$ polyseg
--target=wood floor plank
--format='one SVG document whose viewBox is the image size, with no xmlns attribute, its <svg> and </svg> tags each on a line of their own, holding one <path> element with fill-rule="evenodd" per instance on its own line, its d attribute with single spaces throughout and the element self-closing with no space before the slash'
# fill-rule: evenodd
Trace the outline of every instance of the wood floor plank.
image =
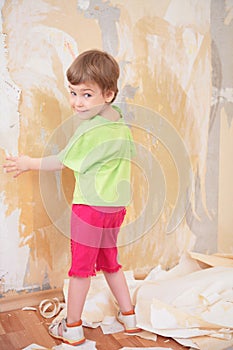
<svg viewBox="0 0 233 350">
<path fill-rule="evenodd" d="M 32 342 L 38 343 L 38 344 L 42 342 L 46 344 L 46 346 L 51 347 L 56 345 L 56 343 L 54 339 L 48 334 L 48 327 L 51 322 L 46 319 L 44 319 L 40 316 L 38 311 L 19 311 L 18 309 L 17 313 L 20 318 L 25 330 L 27 331 L 28 336 L 32 337 L 35 340 Z"/>
<path fill-rule="evenodd" d="M 103 349 L 103 346 L 105 346 L 105 349 L 117 350 L 121 348 L 121 346 L 120 342 L 113 337 L 104 335 L 100 329 L 99 327 L 95 329 L 88 328 L 84 328 L 84 333 L 86 338 L 90 340 L 92 340 L 96 342 L 96 348 L 99 350 L 99 349 Z"/>
<path fill-rule="evenodd" d="M 1 325 L 5 332 L 5 333 L 12 332 L 16 332 L 24 329 L 24 328 L 20 320 L 17 316 L 15 312 L 7 312 L 5 313 L 0 313 L 0 319 Z"/>
<path fill-rule="evenodd" d="M 0 350 L 20 350 L 33 343 L 49 348 L 61 343 L 59 340 L 56 340 L 49 335 L 48 331 L 48 327 L 52 320 L 53 319 L 45 319 L 40 315 L 39 311 L 33 311 L 11 310 L 13 311 L 0 313 Z M 136 336 L 128 335 L 123 332 L 108 335 L 104 335 L 100 327 L 93 329 L 84 327 L 84 333 L 86 338 L 96 342 L 96 348 L 99 350 L 118 350 L 124 347 L 168 347 L 174 350 L 183 350 L 188 349 L 176 343 L 173 339 L 162 338 L 158 336 L 157 341 L 146 340 Z"/>
<path fill-rule="evenodd" d="M 13 332 L 7 334 L 9 342 L 10 342 L 13 349 L 20 349 L 27 346 L 28 344 L 28 335 L 26 331 L 24 330 L 21 331 Z"/>
<path fill-rule="evenodd" d="M 0 322 L 0 335 L 6 334 L 6 333 L 2 325 L 1 320 Z"/>
<path fill-rule="evenodd" d="M 3 350 L 16 350 L 11 342 L 10 338 L 9 338 L 8 334 L 4 334 L 0 336 L 0 349 Z"/>
</svg>

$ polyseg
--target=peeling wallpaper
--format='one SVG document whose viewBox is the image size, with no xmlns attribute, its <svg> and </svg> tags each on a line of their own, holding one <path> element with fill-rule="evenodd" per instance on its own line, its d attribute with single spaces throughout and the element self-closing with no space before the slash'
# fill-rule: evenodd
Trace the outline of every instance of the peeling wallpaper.
<svg viewBox="0 0 233 350">
<path fill-rule="evenodd" d="M 133 269 L 136 274 L 147 273 L 153 266 L 160 264 L 167 269 L 174 266 L 183 252 L 190 249 L 212 253 L 217 251 L 232 253 L 233 249 L 231 210 L 233 187 L 230 181 L 233 170 L 228 158 L 232 156 L 232 61 L 229 54 L 229 42 L 232 43 L 232 18 L 233 6 L 230 1 L 212 0 L 146 0 L 76 0 L 38 0 L 0 0 L 1 16 L 0 24 L 1 30 L 0 53 L 1 58 L 0 105 L 0 150 L 1 164 L 7 154 L 28 154 L 35 157 L 58 152 L 64 145 L 75 127 L 68 101 L 65 73 L 74 56 L 90 48 L 104 49 L 115 56 L 121 69 L 117 102 L 124 112 L 126 119 L 131 126 L 137 146 L 137 157 L 133 165 L 132 183 L 133 197 L 119 240 L 120 260 L 125 269 Z M 0 171 L 0 284 L 0 293 L 25 290 L 34 291 L 62 286 L 69 267 L 70 256 L 68 235 L 69 229 L 69 208 L 72 196 L 73 176 L 68 169 L 62 173 L 48 174 L 27 173 L 15 180 L 10 175 Z"/>
</svg>

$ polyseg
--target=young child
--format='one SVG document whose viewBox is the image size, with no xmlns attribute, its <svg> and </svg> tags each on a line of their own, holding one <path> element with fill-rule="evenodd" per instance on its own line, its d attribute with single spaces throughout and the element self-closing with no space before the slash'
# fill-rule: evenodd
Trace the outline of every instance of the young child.
<svg viewBox="0 0 233 350">
<path fill-rule="evenodd" d="M 116 97 L 118 91 L 117 82 L 119 75 L 119 66 L 113 57 L 105 52 L 97 50 L 90 50 L 81 54 L 76 58 L 67 71 L 70 94 L 70 103 L 78 118 L 81 122 L 67 146 L 58 155 L 41 158 L 32 158 L 28 156 L 12 157 L 7 157 L 7 162 L 4 166 L 7 172 L 15 172 L 14 178 L 27 170 L 42 170 L 53 171 L 68 167 L 74 171 L 76 181 L 73 197 L 71 220 L 71 246 L 72 260 L 69 272 L 70 279 L 69 284 L 67 307 L 67 318 L 49 328 L 49 332 L 52 336 L 72 345 L 79 345 L 85 341 L 82 325 L 81 317 L 86 298 L 90 286 L 91 276 L 101 269 L 120 309 L 118 317 L 127 332 L 136 332 L 140 331 L 136 324 L 135 314 L 125 276 L 118 261 L 117 240 L 118 233 L 126 212 L 125 206 L 130 203 L 130 161 L 134 148 L 130 130 L 124 121 L 120 109 L 111 104 Z"/>
</svg>

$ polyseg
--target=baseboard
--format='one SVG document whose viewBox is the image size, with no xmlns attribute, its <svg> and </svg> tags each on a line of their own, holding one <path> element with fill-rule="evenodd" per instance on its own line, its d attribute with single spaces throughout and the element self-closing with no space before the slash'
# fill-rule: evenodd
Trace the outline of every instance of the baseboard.
<svg viewBox="0 0 233 350">
<path fill-rule="evenodd" d="M 42 291 L 36 292 L 26 292 L 21 294 L 11 295 L 5 295 L 4 297 L 0 298 L 0 312 L 5 312 L 13 310 L 20 309 L 24 307 L 28 307 L 33 306 L 35 307 L 39 305 L 42 300 L 47 299 L 51 299 L 55 297 L 59 299 L 61 302 L 64 301 L 63 289 L 51 289 L 49 290 Z"/>
</svg>

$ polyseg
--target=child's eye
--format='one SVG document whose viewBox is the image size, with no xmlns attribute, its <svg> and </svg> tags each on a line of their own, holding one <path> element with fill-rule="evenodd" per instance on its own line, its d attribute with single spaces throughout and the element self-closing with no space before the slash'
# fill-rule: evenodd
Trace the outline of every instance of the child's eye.
<svg viewBox="0 0 233 350">
<path fill-rule="evenodd" d="M 77 95 L 74 91 L 70 91 L 70 94 L 73 96 L 77 96 Z"/>
<path fill-rule="evenodd" d="M 85 92 L 84 97 L 87 98 L 91 97 L 91 94 L 87 93 L 86 94 Z"/>
</svg>

